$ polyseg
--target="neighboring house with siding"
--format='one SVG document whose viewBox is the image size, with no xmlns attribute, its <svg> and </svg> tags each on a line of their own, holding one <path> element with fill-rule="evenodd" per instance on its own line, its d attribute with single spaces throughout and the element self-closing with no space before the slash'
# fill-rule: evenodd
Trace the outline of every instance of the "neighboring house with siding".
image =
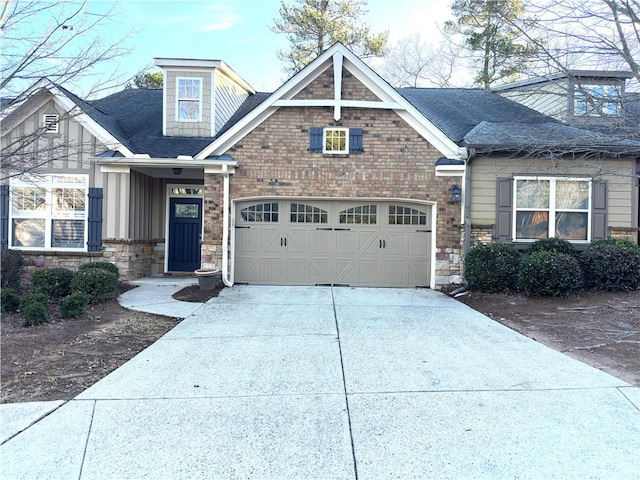
<svg viewBox="0 0 640 480">
<path fill-rule="evenodd" d="M 83 101 L 62 87 L 43 80 L 34 86 L 26 99 L 3 109 L 2 149 L 39 128 L 46 130 L 29 158 L 53 155 L 37 172 L 39 177 L 3 175 L 0 239 L 4 248 L 21 249 L 32 268 L 55 265 L 74 266 L 87 261 L 105 260 L 117 263 L 123 280 L 191 271 L 201 267 L 221 269 L 226 283 L 427 287 L 436 288 L 461 281 L 463 254 L 476 242 L 509 241 L 523 246 L 543 236 L 558 235 L 584 246 L 597 239 L 613 235 L 638 240 L 638 162 L 640 143 L 556 119 L 493 91 L 456 89 L 394 89 L 342 45 L 336 44 L 272 93 L 257 93 L 224 62 L 211 60 L 155 59 L 165 78 L 163 90 L 126 90 L 97 101 Z"/>
</svg>

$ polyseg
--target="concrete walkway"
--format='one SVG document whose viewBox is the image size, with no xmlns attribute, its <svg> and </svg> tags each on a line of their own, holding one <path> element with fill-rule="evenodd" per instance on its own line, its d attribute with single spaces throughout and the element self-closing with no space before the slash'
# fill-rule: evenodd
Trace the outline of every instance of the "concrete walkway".
<svg viewBox="0 0 640 480">
<path fill-rule="evenodd" d="M 442 294 L 430 290 L 244 286 L 227 289 L 192 314 L 152 346 L 74 399 L 6 441 L 1 448 L 1 479 L 59 478 L 64 479 L 454 479 L 640 479 L 640 390 L 518 334 Z"/>
</svg>

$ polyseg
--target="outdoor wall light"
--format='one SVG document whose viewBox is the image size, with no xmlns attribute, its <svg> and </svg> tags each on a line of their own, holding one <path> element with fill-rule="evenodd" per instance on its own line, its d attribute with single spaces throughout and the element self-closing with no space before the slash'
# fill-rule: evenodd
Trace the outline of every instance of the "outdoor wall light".
<svg viewBox="0 0 640 480">
<path fill-rule="evenodd" d="M 179 175 L 181 174 L 183 169 L 181 168 L 173 168 L 173 172 L 175 175 Z"/>
<path fill-rule="evenodd" d="M 456 204 L 457 204 L 461 202 L 461 190 L 459 186 L 455 184 L 451 186 L 451 202 L 449 203 Z"/>
</svg>

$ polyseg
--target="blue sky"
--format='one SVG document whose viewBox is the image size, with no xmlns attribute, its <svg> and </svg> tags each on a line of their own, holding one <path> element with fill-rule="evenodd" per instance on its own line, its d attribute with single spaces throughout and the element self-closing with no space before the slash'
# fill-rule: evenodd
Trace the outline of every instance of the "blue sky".
<svg viewBox="0 0 640 480">
<path fill-rule="evenodd" d="M 90 0 L 89 7 L 92 11 L 103 11 L 115 6 L 117 12 L 114 17 L 115 23 L 105 26 L 101 33 L 109 40 L 119 38 L 130 31 L 134 31 L 125 42 L 133 51 L 112 66 L 122 74 L 131 75 L 151 65 L 154 57 L 170 57 L 212 59 L 224 60 L 258 91 L 274 91 L 286 78 L 275 52 L 289 47 L 285 35 L 272 33 L 269 29 L 274 19 L 279 17 L 280 0 L 196 0 L 192 1 L 146 0 L 122 0 L 117 2 L 102 0 Z M 450 0 L 369 0 L 368 13 L 363 19 L 371 28 L 372 32 L 389 31 L 391 42 L 415 32 L 420 32 L 424 39 L 438 38 L 437 24 L 441 24 L 450 17 Z"/>
</svg>

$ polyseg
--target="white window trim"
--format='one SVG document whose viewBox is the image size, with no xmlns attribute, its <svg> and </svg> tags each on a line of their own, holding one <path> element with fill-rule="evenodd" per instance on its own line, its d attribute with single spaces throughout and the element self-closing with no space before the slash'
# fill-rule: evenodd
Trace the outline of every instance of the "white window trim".
<svg viewBox="0 0 640 480">
<path fill-rule="evenodd" d="M 322 154 L 349 154 L 349 128 L 339 127 L 328 127 L 323 129 L 323 142 L 322 146 L 323 150 Z M 327 132 L 345 132 L 345 150 L 326 150 L 326 140 Z"/>
<path fill-rule="evenodd" d="M 60 116 L 58 114 L 45 113 L 43 116 L 43 125 L 45 128 L 45 134 L 55 134 L 59 133 L 59 120 Z"/>
<path fill-rule="evenodd" d="M 621 87 L 611 84 L 589 83 L 591 84 L 576 85 L 574 95 L 574 116 L 579 117 L 620 117 L 622 106 L 621 103 Z M 593 92 L 596 87 L 600 87 L 603 92 L 603 97 L 601 100 L 600 110 L 595 110 L 592 102 Z M 610 105 L 615 105 L 615 113 L 606 113 L 604 108 L 605 104 Z M 578 104 L 584 101 L 586 111 L 583 113 L 578 113 Z M 607 95 L 607 89 L 612 89 L 616 91 L 615 98 Z"/>
<path fill-rule="evenodd" d="M 10 181 L 9 220 L 8 239 L 10 248 L 26 251 L 36 251 L 87 252 L 88 233 L 89 201 L 88 195 L 89 191 L 89 175 L 83 174 L 45 174 L 40 176 L 48 179 L 44 183 L 36 178 L 29 180 L 28 178 L 22 179 L 18 177 L 14 177 Z M 45 219 L 45 230 L 44 247 L 39 247 L 19 246 L 13 245 L 13 222 L 14 218 L 12 198 L 13 196 L 13 188 L 22 188 L 20 187 L 37 188 L 45 188 L 45 195 L 46 215 L 28 214 L 17 217 L 20 218 Z M 63 217 L 53 214 L 53 189 L 62 187 L 67 188 L 85 188 L 85 209 L 83 218 L 71 217 Z M 79 220 L 83 220 L 84 226 L 83 247 L 79 248 L 57 247 L 51 247 L 52 235 L 52 220 L 65 220 L 63 219 Z M 56 177 L 72 177 L 81 178 L 85 181 L 72 184 L 54 181 Z"/>
<path fill-rule="evenodd" d="M 587 227 L 587 236 L 586 240 L 568 240 L 569 242 L 579 244 L 586 244 L 591 243 L 592 215 L 593 211 L 592 204 L 592 178 L 580 177 L 563 177 L 541 176 L 514 176 L 513 180 L 512 219 L 512 233 L 514 242 L 532 243 L 540 239 L 524 239 L 516 237 L 517 215 L 517 211 L 549 211 L 549 223 L 548 238 L 555 237 L 555 214 L 558 212 L 576 212 L 584 210 L 572 209 L 556 209 L 555 205 L 556 181 L 575 181 L 588 182 L 589 189 L 588 190 Z M 525 180 L 550 181 L 549 202 L 549 207 L 537 209 L 517 209 L 517 180 Z"/>
<path fill-rule="evenodd" d="M 191 123 L 195 123 L 202 122 L 203 108 L 203 95 L 204 83 L 202 77 L 176 77 L 176 85 L 175 118 L 177 122 Z M 195 99 L 180 98 L 179 93 L 180 87 L 179 89 L 180 80 L 198 80 L 200 83 L 199 93 L 199 97 L 197 100 L 199 103 L 199 110 L 197 119 L 183 119 L 179 118 L 179 105 L 181 100 L 188 101 L 195 101 Z"/>
</svg>

